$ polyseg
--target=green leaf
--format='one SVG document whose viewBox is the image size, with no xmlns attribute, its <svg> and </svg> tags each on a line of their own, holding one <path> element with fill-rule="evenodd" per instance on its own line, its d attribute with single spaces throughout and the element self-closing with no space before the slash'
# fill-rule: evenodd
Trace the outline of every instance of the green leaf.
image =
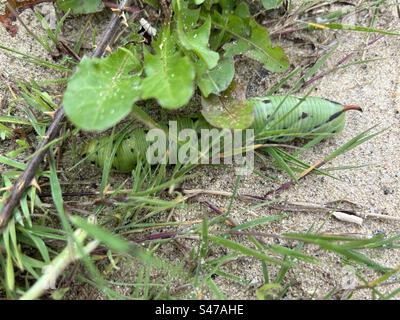
<svg viewBox="0 0 400 320">
<path fill-rule="evenodd" d="M 3 164 L 16 168 L 16 169 L 25 170 L 26 166 L 26 164 L 21 163 L 15 160 L 10 159 L 6 157 L 0 155 L 0 163 Z"/>
<path fill-rule="evenodd" d="M 187 50 L 192 51 L 207 65 L 209 70 L 217 66 L 219 58 L 219 54 L 209 48 L 209 40 L 211 28 L 211 17 L 208 17 L 203 25 L 197 29 L 192 29 L 192 24 L 185 23 L 185 18 L 191 10 L 187 10 L 187 4 L 181 0 L 174 0 L 174 6 L 176 15 L 177 23 L 177 34 L 181 45 Z"/>
<path fill-rule="evenodd" d="M 280 6 L 282 2 L 282 0 L 262 0 L 262 3 L 265 9 L 269 10 L 274 9 Z"/>
<path fill-rule="evenodd" d="M 220 300 L 226 300 L 227 298 L 220 288 L 217 285 L 211 278 L 207 278 L 205 281 L 207 285 L 210 289 L 211 291 L 214 295 L 215 299 Z"/>
<path fill-rule="evenodd" d="M 280 245 L 276 245 L 272 244 L 270 247 L 271 250 L 277 253 L 282 255 L 287 256 L 308 262 L 309 263 L 317 263 L 318 260 L 315 258 L 302 253 L 299 251 L 295 249 L 291 249 Z"/>
<path fill-rule="evenodd" d="M 239 15 L 231 14 L 232 13 L 221 14 L 217 11 L 213 11 L 212 16 L 212 23 L 220 32 L 212 32 L 210 39 L 210 43 L 211 47 L 215 50 L 219 50 L 221 46 L 231 41 L 235 34 L 241 36 L 248 38 L 250 37 L 250 32 L 251 30 L 248 24 Z M 243 15 L 243 13 L 240 14 Z"/>
<path fill-rule="evenodd" d="M 284 219 L 286 216 L 282 214 L 280 215 L 272 215 L 263 217 L 247 222 L 244 223 L 232 228 L 232 230 L 237 231 L 241 230 L 245 230 L 251 228 L 271 222 L 278 221 Z"/>
<path fill-rule="evenodd" d="M 262 286 L 256 290 L 256 296 L 258 300 L 267 300 L 276 299 L 279 297 L 279 293 L 283 290 L 280 284 L 276 283 L 267 283 Z"/>
<path fill-rule="evenodd" d="M 337 23 L 330 23 L 322 24 L 310 22 L 307 22 L 308 26 L 312 28 L 320 29 L 325 30 L 329 29 L 334 30 L 341 30 L 354 31 L 371 33 L 375 33 L 387 35 L 400 35 L 400 33 L 395 31 L 390 31 L 386 30 L 367 27 L 352 25 L 343 24 Z"/>
<path fill-rule="evenodd" d="M 246 256 L 251 256 L 256 258 L 262 261 L 273 264 L 283 265 L 286 264 L 282 261 L 273 257 L 268 256 L 263 253 L 263 252 L 252 249 L 248 247 L 246 247 L 240 244 L 224 238 L 215 236 L 209 236 L 209 239 L 215 243 L 232 250 L 240 253 Z"/>
<path fill-rule="evenodd" d="M 101 11 L 104 7 L 103 2 L 100 0 L 92 0 L 88 1 L 82 0 L 57 0 L 57 4 L 58 6 L 61 10 L 66 11 L 70 10 L 74 14 L 87 14 Z"/>
<path fill-rule="evenodd" d="M 67 292 L 71 289 L 69 288 L 59 288 L 61 289 L 57 289 L 51 293 L 51 295 L 52 299 L 57 300 L 62 300 Z"/>
<path fill-rule="evenodd" d="M 258 24 L 252 19 L 249 24 L 251 28 L 251 37 L 247 39 L 246 35 L 242 35 L 232 30 L 226 30 L 231 33 L 239 40 L 234 42 L 224 45 L 225 52 L 225 56 L 233 56 L 242 54 L 263 64 L 265 68 L 273 72 L 283 72 L 289 67 L 289 61 L 282 48 L 278 46 L 274 47 L 273 46 L 267 30 Z"/>
<path fill-rule="evenodd" d="M 238 4 L 235 9 L 235 15 L 243 19 L 246 19 L 250 17 L 251 15 L 250 11 L 249 6 L 246 2 L 242 2 Z"/>
<path fill-rule="evenodd" d="M 335 241 L 335 237 L 331 238 L 318 235 L 310 234 L 304 234 L 288 233 L 283 235 L 289 239 L 294 239 L 309 243 L 315 244 L 326 250 L 339 254 L 348 259 L 356 262 L 362 264 L 364 264 L 373 269 L 378 271 L 385 272 L 389 271 L 390 269 L 372 260 L 368 257 L 360 252 L 347 248 L 345 245 L 336 243 Z M 336 237 L 336 240 L 353 241 L 357 241 L 359 244 L 359 239 L 342 237 Z M 376 241 L 373 238 L 372 241 Z"/>
<path fill-rule="evenodd" d="M 222 9 L 224 13 L 231 12 L 234 10 L 236 4 L 236 0 L 215 0 L 212 2 L 217 3 L 218 3 Z"/>
<path fill-rule="evenodd" d="M 106 230 L 100 227 L 90 223 L 78 216 L 72 216 L 71 220 L 73 224 L 85 231 L 91 236 L 105 244 L 109 248 L 117 252 L 130 252 L 134 247 L 129 242 L 122 238 L 118 236 L 113 234 Z"/>
<path fill-rule="evenodd" d="M 6 263 L 6 281 L 8 289 L 12 291 L 15 289 L 15 276 L 13 264 L 11 255 L 9 254 L 7 254 Z"/>
<path fill-rule="evenodd" d="M 235 84 L 233 83 L 230 88 L 219 96 L 215 95 L 211 95 L 207 98 L 202 97 L 202 110 L 201 112 L 205 119 L 214 127 L 232 129 L 246 129 L 253 123 L 254 119 L 253 102 L 243 99 L 243 97 L 235 96 L 236 92 Z"/>
<path fill-rule="evenodd" d="M 65 111 L 70 120 L 78 127 L 86 130 L 99 131 L 107 129 L 113 126 L 129 114 L 133 105 L 140 98 L 140 81 L 139 74 L 130 75 L 130 71 L 139 69 L 139 63 L 135 55 L 129 50 L 120 48 L 119 50 L 108 57 L 103 59 L 96 59 L 84 58 L 80 63 L 75 73 L 68 82 L 68 86 L 64 96 L 64 105 Z"/>
<path fill-rule="evenodd" d="M 214 69 L 208 70 L 207 66 L 200 60 L 196 63 L 197 75 L 197 83 L 204 97 L 207 97 L 211 94 L 218 94 L 223 91 L 227 89 L 233 80 L 235 71 L 234 62 L 232 58 L 225 58 L 219 62 L 219 63 Z"/>
<path fill-rule="evenodd" d="M 195 70 L 190 59 L 181 55 L 176 49 L 174 38 L 170 35 L 169 30 L 165 29 L 160 35 L 159 39 L 154 46 L 156 55 L 152 55 L 146 48 L 144 54 L 144 66 L 147 77 L 143 80 L 142 87 L 142 99 L 156 98 L 161 106 L 168 109 L 175 109 L 183 106 L 188 103 L 194 92 L 194 88 L 193 84 L 195 76 Z"/>
</svg>

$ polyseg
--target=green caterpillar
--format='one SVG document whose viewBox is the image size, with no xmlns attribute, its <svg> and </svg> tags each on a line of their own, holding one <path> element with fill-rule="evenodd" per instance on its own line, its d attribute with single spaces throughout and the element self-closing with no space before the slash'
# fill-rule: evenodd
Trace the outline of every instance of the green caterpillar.
<svg viewBox="0 0 400 320">
<path fill-rule="evenodd" d="M 322 98 L 314 97 L 301 98 L 290 96 L 272 96 L 263 98 L 254 98 L 254 111 L 255 115 L 252 127 L 254 128 L 257 139 L 266 139 L 276 141 L 290 141 L 296 138 L 311 138 L 317 136 L 322 136 L 327 137 L 340 132 L 344 129 L 345 123 L 345 112 L 349 110 L 357 110 L 361 111 L 361 107 L 350 105 L 343 105 L 339 103 Z"/>
<path fill-rule="evenodd" d="M 262 98 L 253 98 L 254 108 L 254 121 L 251 128 L 254 129 L 255 138 L 259 141 L 267 140 L 274 141 L 290 141 L 296 138 L 312 138 L 318 136 L 325 138 L 342 131 L 345 125 L 345 112 L 349 110 L 361 110 L 361 108 L 351 105 L 345 105 L 325 99 L 316 97 L 301 98 L 290 96 L 270 96 Z M 112 165 L 113 169 L 120 172 L 128 172 L 134 169 L 138 160 L 144 157 L 151 143 L 146 141 L 146 131 L 142 129 L 135 129 L 126 135 L 116 150 Z M 87 156 L 89 161 L 102 167 L 111 153 L 111 148 L 107 145 L 110 137 L 103 137 L 89 142 L 84 148 L 82 153 Z M 211 128 L 209 124 L 202 118 L 195 119 L 187 118 L 179 118 L 177 122 L 179 130 L 186 128 L 194 129 L 199 133 L 200 129 Z"/>
</svg>

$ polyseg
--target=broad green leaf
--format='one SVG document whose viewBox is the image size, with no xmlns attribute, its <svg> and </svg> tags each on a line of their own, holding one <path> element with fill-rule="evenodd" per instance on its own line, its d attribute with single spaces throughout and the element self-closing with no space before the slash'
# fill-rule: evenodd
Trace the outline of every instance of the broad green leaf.
<svg viewBox="0 0 400 320">
<path fill-rule="evenodd" d="M 82 0 L 57 0 L 57 4 L 60 9 L 64 11 L 66 11 L 70 10 L 74 14 L 87 14 L 100 11 L 104 8 L 103 2 L 100 0 L 92 0 L 88 1 Z"/>
<path fill-rule="evenodd" d="M 213 32 L 210 38 L 210 43 L 211 47 L 215 50 L 219 49 L 219 48 L 233 39 L 235 34 L 241 36 L 248 38 L 250 37 L 250 32 L 251 30 L 248 24 L 239 15 L 231 14 L 232 13 L 221 14 L 216 11 L 212 12 L 212 23 L 220 32 Z"/>
<path fill-rule="evenodd" d="M 250 17 L 251 15 L 250 11 L 249 6 L 246 2 L 242 2 L 238 4 L 235 9 L 235 15 L 243 19 L 246 19 Z"/>
<path fill-rule="evenodd" d="M 201 8 L 193 9 L 188 9 L 186 3 L 184 6 L 184 14 L 179 16 L 179 18 L 186 30 L 186 28 L 192 29 L 193 27 L 197 25 L 199 20 Z"/>
<path fill-rule="evenodd" d="M 295 239 L 301 241 L 318 245 L 322 248 L 328 251 L 334 252 L 341 255 L 350 260 L 360 263 L 364 264 L 375 270 L 380 271 L 386 272 L 390 270 L 390 269 L 372 260 L 368 257 L 362 253 L 354 250 L 349 249 L 346 245 L 340 244 L 332 240 L 354 241 L 359 242 L 360 240 L 355 238 L 339 237 L 331 237 L 331 238 L 318 235 L 310 234 L 302 234 L 288 233 L 283 235 L 290 239 Z M 373 238 L 372 241 L 376 241 Z"/>
<path fill-rule="evenodd" d="M 197 75 L 197 83 L 204 97 L 207 97 L 211 94 L 218 94 L 223 91 L 227 89 L 231 83 L 233 79 L 235 71 L 234 62 L 232 58 L 225 58 L 219 62 L 219 63 L 214 69 L 208 70 L 207 66 L 200 60 L 196 63 Z"/>
<path fill-rule="evenodd" d="M 234 9 L 236 4 L 236 0 L 220 0 L 218 1 L 214 1 L 214 3 L 219 3 L 225 14 L 227 12 L 232 12 Z"/>
<path fill-rule="evenodd" d="M 159 8 L 159 1 L 157 0 L 144 0 L 144 3 L 146 3 L 156 8 Z"/>
<path fill-rule="evenodd" d="M 205 119 L 213 126 L 226 129 L 246 129 L 253 123 L 254 117 L 254 106 L 252 101 L 243 99 L 243 97 L 235 97 L 233 90 L 231 88 L 235 86 L 233 85 L 226 91 L 219 96 L 211 95 L 207 98 L 202 97 L 202 110 L 201 112 Z"/>
<path fill-rule="evenodd" d="M 285 218 L 287 216 L 283 214 L 279 214 L 281 215 L 269 215 L 265 217 L 262 217 L 236 226 L 231 229 L 235 231 L 250 229 L 248 228 L 253 228 L 268 223 L 281 220 Z"/>
<path fill-rule="evenodd" d="M 226 30 L 239 40 L 226 44 L 224 48 L 226 52 L 224 56 L 234 56 L 240 54 L 242 54 L 263 64 L 265 68 L 273 72 L 283 72 L 288 68 L 289 64 L 288 59 L 282 48 L 278 46 L 274 47 L 273 46 L 267 30 L 258 24 L 252 19 L 249 24 L 251 28 L 251 34 L 250 38 L 230 30 Z"/>
<path fill-rule="evenodd" d="M 183 106 L 188 103 L 194 92 L 194 88 L 193 84 L 195 76 L 195 70 L 191 60 L 187 57 L 182 56 L 180 52 L 176 50 L 174 38 L 170 35 L 169 30 L 165 29 L 161 34 L 159 40 L 154 44 L 155 55 L 151 54 L 146 48 L 144 54 L 144 68 L 146 73 L 146 77 L 143 81 L 142 86 L 142 99 L 156 98 L 161 106 L 168 109 L 175 109 Z"/>
<path fill-rule="evenodd" d="M 187 50 L 192 51 L 201 59 L 205 62 L 209 69 L 216 67 L 219 59 L 219 54 L 209 48 L 209 40 L 211 28 L 211 17 L 208 17 L 202 26 L 197 29 L 192 29 L 192 24 L 185 24 L 185 18 L 189 10 L 187 8 L 187 3 L 181 0 L 175 0 L 174 4 L 177 22 L 177 33 L 180 44 Z"/>
<path fill-rule="evenodd" d="M 76 126 L 85 130 L 98 131 L 104 130 L 113 126 L 129 114 L 133 105 L 140 98 L 140 78 L 138 73 L 132 76 L 129 72 L 138 70 L 140 65 L 135 55 L 129 50 L 120 48 L 120 49 L 105 59 L 89 58 L 84 57 L 78 66 L 77 70 L 68 83 L 63 102 L 66 114 L 69 118 Z"/>
<path fill-rule="evenodd" d="M 274 9 L 280 6 L 282 2 L 282 0 L 262 0 L 262 3 L 265 9 L 270 10 L 270 9 Z"/>
</svg>

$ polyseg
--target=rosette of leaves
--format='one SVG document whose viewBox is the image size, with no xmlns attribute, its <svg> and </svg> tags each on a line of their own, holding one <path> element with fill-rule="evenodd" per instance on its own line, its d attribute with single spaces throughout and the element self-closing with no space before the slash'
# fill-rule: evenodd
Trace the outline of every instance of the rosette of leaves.
<svg viewBox="0 0 400 320">
<path fill-rule="evenodd" d="M 171 21 L 158 28 L 158 35 L 151 45 L 138 43 L 134 49 L 121 48 L 108 57 L 101 59 L 84 58 L 69 81 L 64 98 L 64 106 L 69 119 L 80 129 L 100 131 L 112 127 L 129 114 L 135 102 L 140 100 L 155 99 L 162 108 L 167 109 L 181 108 L 188 104 L 198 87 L 206 106 L 202 111 L 203 115 L 215 123 L 225 123 L 229 128 L 229 123 L 221 120 L 228 114 L 239 118 L 231 123 L 249 124 L 251 109 L 245 101 L 238 103 L 226 103 L 226 99 L 217 98 L 228 89 L 233 80 L 235 72 L 234 57 L 240 54 L 260 62 L 267 69 L 273 72 L 282 72 L 288 68 L 288 60 L 281 47 L 272 45 L 267 29 L 260 25 L 252 18 L 248 5 L 244 2 L 225 0 L 186 1 L 182 0 L 172 0 L 173 17 Z M 80 2 L 75 0 L 58 1 L 60 6 Z M 94 6 L 85 8 L 86 11 L 97 10 Z M 125 64 L 119 63 L 122 56 L 127 59 Z M 242 104 L 246 106 L 243 111 L 239 110 Z M 229 110 L 229 105 L 234 106 L 235 110 Z M 224 104 L 218 107 L 218 101 Z M 212 109 L 217 108 L 219 113 Z M 239 117 L 244 117 L 244 122 Z"/>
</svg>

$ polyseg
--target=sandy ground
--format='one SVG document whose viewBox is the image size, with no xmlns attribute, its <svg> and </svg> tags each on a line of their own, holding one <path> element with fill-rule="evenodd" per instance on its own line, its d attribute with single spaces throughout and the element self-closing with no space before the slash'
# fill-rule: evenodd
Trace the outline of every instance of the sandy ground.
<svg viewBox="0 0 400 320">
<path fill-rule="evenodd" d="M 399 87 L 400 51 L 400 37 L 385 37 L 365 49 L 363 59 L 385 58 L 362 66 L 358 65 L 343 69 L 327 76 L 317 84 L 316 90 L 311 94 L 350 104 L 357 104 L 363 107 L 364 113 L 350 113 L 345 132 L 339 136 L 323 143 L 309 151 L 303 158 L 310 162 L 315 162 L 360 132 L 374 125 L 387 129 L 383 134 L 330 163 L 331 167 L 359 165 L 369 165 L 363 168 L 334 172 L 339 180 L 318 176 L 310 176 L 299 185 L 284 193 L 280 196 L 282 200 L 321 203 L 345 199 L 363 206 L 365 212 L 377 213 L 400 217 L 398 210 L 400 203 L 400 139 L 400 91 Z M 324 253 L 313 247 L 307 247 L 306 252 L 318 257 L 323 263 L 313 267 L 301 264 L 288 277 L 296 284 L 289 289 L 288 298 L 294 299 L 316 297 L 320 297 L 333 288 L 340 288 L 343 277 L 343 265 L 338 257 Z M 320 214 L 296 213 L 282 221 L 270 224 L 261 230 L 275 233 L 288 232 L 305 232 L 313 225 L 321 227 L 320 231 L 335 233 L 360 233 L 366 235 L 382 232 L 388 235 L 399 232 L 399 223 L 367 219 L 362 226 L 358 226 L 338 221 Z M 233 265 L 226 266 L 228 270 L 252 281 L 254 287 L 244 289 L 220 279 L 215 280 L 229 297 L 240 299 L 254 299 L 255 288 L 262 284 L 261 267 L 259 263 L 250 259 L 243 259 Z M 17 79 L 48 79 L 55 76 L 47 70 L 27 63 L 0 51 L 0 72 L 13 82 Z M 231 191 L 236 178 L 230 168 L 214 168 L 201 168 L 201 177 L 194 183 L 188 183 L 186 187 Z M 4 28 L 0 26 L 0 44 L 37 56 L 49 59 L 47 53 L 21 28 L 16 38 L 12 38 L 6 33 Z M 340 45 L 337 51 L 328 61 L 328 68 L 359 46 L 365 46 L 368 35 L 361 33 L 339 32 L 334 36 Z M 238 192 L 261 195 L 280 184 L 253 175 L 243 179 Z M 234 203 L 232 215 L 237 221 L 242 222 L 272 213 L 262 209 L 249 209 L 248 203 L 238 201 Z M 395 266 L 400 264 L 400 253 L 392 251 L 380 251 L 372 257 L 388 266 Z M 189 220 L 196 217 L 214 214 L 195 206 L 188 210 L 176 211 L 175 220 Z M 381 27 L 400 30 L 399 20 L 390 9 L 385 15 Z M 36 20 L 28 13 L 24 13 L 22 17 L 36 33 L 42 33 Z M 0 81 L 0 101 L 6 99 L 9 93 L 6 85 Z M 222 208 L 227 204 L 226 199 L 207 197 L 214 203 Z M 278 175 L 280 183 L 287 179 L 268 169 L 264 174 Z M 4 147 L 9 147 L 9 142 L 0 141 L 0 153 L 4 153 Z M 366 292 L 360 291 L 355 295 L 360 298 L 369 298 Z M 0 114 L 4 115 L 8 112 L 4 102 Z M 359 60 L 362 56 L 358 54 L 354 57 Z M 128 274 L 121 270 L 118 275 Z M 261 81 L 259 91 L 263 91 Z M 170 259 L 174 254 L 172 247 Z M 272 275 L 277 271 L 271 270 Z"/>
</svg>

